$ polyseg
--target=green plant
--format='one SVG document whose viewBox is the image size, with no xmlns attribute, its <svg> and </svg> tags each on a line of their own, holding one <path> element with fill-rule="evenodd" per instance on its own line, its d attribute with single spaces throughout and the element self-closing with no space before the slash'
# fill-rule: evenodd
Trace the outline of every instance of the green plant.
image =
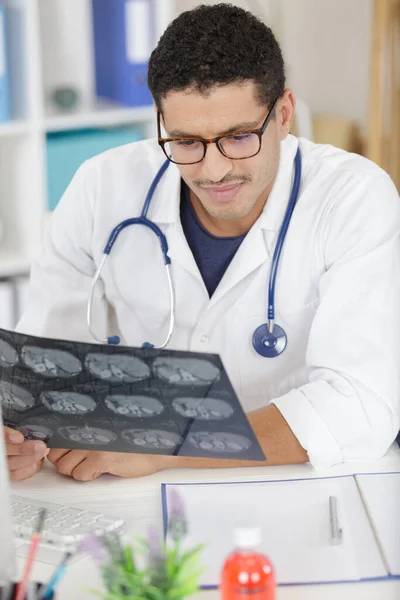
<svg viewBox="0 0 400 600">
<path fill-rule="evenodd" d="M 86 538 L 81 546 L 81 551 L 89 552 L 99 564 L 105 589 L 104 593 L 92 590 L 94 594 L 103 600 L 182 600 L 192 595 L 199 590 L 199 578 L 201 573 L 199 562 L 202 546 L 184 550 L 182 542 L 187 532 L 187 526 L 182 501 L 173 489 L 169 499 L 171 508 L 168 526 L 168 544 L 164 541 L 155 529 L 150 529 L 146 539 L 137 540 L 136 545 L 122 545 L 117 536 L 106 536 L 102 538 Z M 144 560 L 146 566 L 138 567 L 141 556 Z"/>
</svg>

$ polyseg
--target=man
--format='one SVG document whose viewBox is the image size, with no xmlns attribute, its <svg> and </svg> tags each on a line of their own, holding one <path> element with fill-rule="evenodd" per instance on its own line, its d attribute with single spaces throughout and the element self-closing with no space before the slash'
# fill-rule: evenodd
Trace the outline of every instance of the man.
<svg viewBox="0 0 400 600">
<path fill-rule="evenodd" d="M 139 216 L 151 184 L 166 158 L 172 161 L 158 184 L 148 210 L 148 218 L 160 228 L 168 240 L 176 302 L 175 326 L 168 348 L 219 353 L 267 458 L 266 465 L 310 462 L 315 465 L 376 458 L 384 455 L 399 429 L 400 299 L 400 202 L 395 188 L 386 173 L 365 159 L 328 146 L 319 146 L 289 135 L 295 109 L 294 93 L 286 88 L 282 54 L 271 30 L 249 13 L 227 4 L 202 6 L 182 14 L 166 29 L 149 63 L 149 84 L 158 112 L 160 139 L 127 145 L 94 158 L 81 167 L 53 215 L 40 259 L 33 266 L 29 305 L 18 330 L 35 335 L 93 342 L 86 323 L 87 299 L 111 229 L 125 219 Z M 143 226 L 124 229 L 110 255 L 93 304 L 92 327 L 96 336 L 118 335 L 123 345 L 137 346 L 148 340 L 160 347 L 166 337 L 170 312 L 168 287 L 157 237 Z M 45 454 L 60 472 L 80 480 L 91 480 L 105 472 L 133 478 L 171 467 L 232 467 L 249 463 L 172 457 L 47 449 L 41 442 L 23 441 L 21 435 L 7 431 L 6 436 L 11 479 L 22 479 L 38 472 Z M 276 273 L 275 314 L 267 317 L 269 280 L 273 257 L 293 190 L 299 150 L 302 166 L 300 188 Z M 286 331 L 287 347 L 272 359 L 259 354 L 253 344 L 253 333 L 270 318 Z M 266 335 L 261 336 L 262 352 L 269 345 Z"/>
</svg>

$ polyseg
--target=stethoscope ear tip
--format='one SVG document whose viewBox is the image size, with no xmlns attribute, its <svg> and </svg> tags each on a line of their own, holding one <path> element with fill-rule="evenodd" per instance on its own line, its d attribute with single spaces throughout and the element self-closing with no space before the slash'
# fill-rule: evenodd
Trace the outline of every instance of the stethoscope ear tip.
<svg viewBox="0 0 400 600">
<path fill-rule="evenodd" d="M 142 348 L 145 349 L 150 349 L 154 348 L 154 345 L 148 342 L 146 342 L 142 344 Z"/>
<path fill-rule="evenodd" d="M 107 338 L 107 343 L 110 345 L 119 345 L 120 343 L 120 337 L 118 336 L 111 336 Z"/>
</svg>

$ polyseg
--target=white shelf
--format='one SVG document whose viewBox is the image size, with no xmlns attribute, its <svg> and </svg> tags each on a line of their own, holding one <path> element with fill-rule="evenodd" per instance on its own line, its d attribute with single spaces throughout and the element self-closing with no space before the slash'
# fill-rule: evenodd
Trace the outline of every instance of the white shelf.
<svg viewBox="0 0 400 600">
<path fill-rule="evenodd" d="M 29 273 L 31 265 L 31 261 L 26 258 L 18 256 L 14 256 L 0 255 L 0 278 L 4 278 L 27 274 Z"/>
<path fill-rule="evenodd" d="M 30 122 L 22 120 L 13 120 L 5 123 L 0 123 L 0 137 L 11 137 L 20 135 L 24 135 L 30 131 Z"/>
<path fill-rule="evenodd" d="M 92 106 L 75 111 L 63 111 L 55 109 L 47 109 L 44 121 L 44 131 L 49 132 L 62 131 L 93 127 L 114 127 L 128 124 L 149 123 L 156 120 L 156 114 L 153 106 L 143 107 L 126 107 L 104 101 L 98 101 Z"/>
<path fill-rule="evenodd" d="M 8 45 L 12 77 L 13 120 L 0 125 L 0 225 L 4 230 L 0 243 L 0 278 L 10 278 L 30 273 L 32 258 L 39 253 L 43 230 L 43 221 L 47 208 L 47 133 L 90 128 L 108 128 L 131 125 L 140 129 L 140 137 L 153 137 L 156 133 L 156 114 L 153 106 L 139 107 L 128 107 L 108 101 L 95 99 L 95 64 L 93 49 L 91 14 L 92 0 L 0 0 L 10 12 Z M 154 45 L 175 15 L 175 0 L 153 0 L 156 13 Z M 80 102 L 79 109 L 70 111 L 59 109 L 50 99 L 59 88 L 72 88 L 78 91 Z"/>
</svg>

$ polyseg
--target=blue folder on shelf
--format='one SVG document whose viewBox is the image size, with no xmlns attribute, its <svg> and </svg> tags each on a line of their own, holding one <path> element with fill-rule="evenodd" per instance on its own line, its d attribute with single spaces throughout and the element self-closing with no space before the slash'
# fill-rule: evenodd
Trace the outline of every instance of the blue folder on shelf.
<svg viewBox="0 0 400 600">
<path fill-rule="evenodd" d="M 127 127 L 104 129 L 89 129 L 74 131 L 47 134 L 47 169 L 48 203 L 49 210 L 53 210 L 62 196 L 79 166 L 86 160 L 100 153 L 115 147 L 137 141 L 143 137 L 140 129 L 131 126 Z"/>
<path fill-rule="evenodd" d="M 128 106 L 144 106 L 152 104 L 152 98 L 147 85 L 147 71 L 148 61 L 153 45 L 153 17 L 154 13 L 152 0 L 92 0 L 96 83 L 96 92 L 99 97 L 107 98 Z"/>
<path fill-rule="evenodd" d="M 0 4 L 0 123 L 10 120 L 9 84 L 8 60 L 7 45 L 7 29 L 6 10 L 4 5 Z"/>
</svg>

